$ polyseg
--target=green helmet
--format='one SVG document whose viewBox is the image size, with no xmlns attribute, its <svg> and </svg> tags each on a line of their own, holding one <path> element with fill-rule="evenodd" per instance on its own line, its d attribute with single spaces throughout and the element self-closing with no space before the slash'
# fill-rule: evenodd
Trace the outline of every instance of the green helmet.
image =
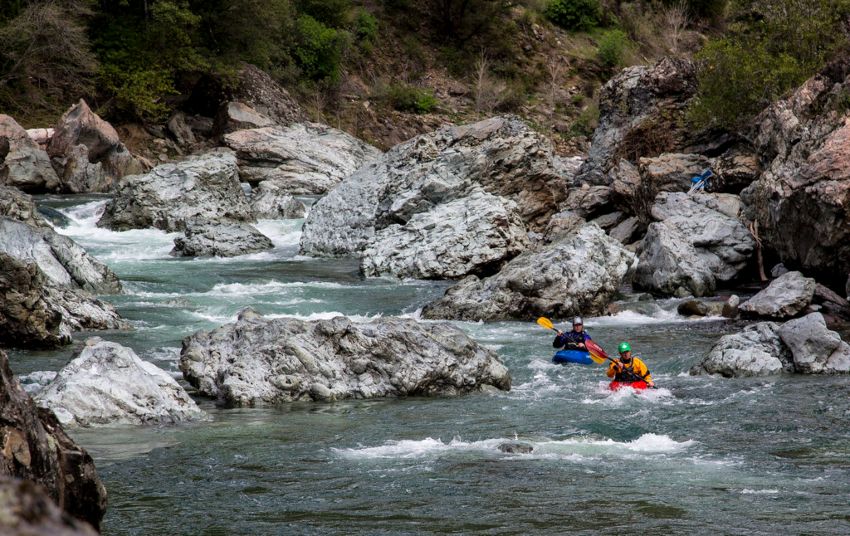
<svg viewBox="0 0 850 536">
<path fill-rule="evenodd" d="M 627 352 L 631 351 L 631 347 L 629 343 L 627 342 L 621 342 L 618 347 L 618 352 L 621 353 Z"/>
</svg>

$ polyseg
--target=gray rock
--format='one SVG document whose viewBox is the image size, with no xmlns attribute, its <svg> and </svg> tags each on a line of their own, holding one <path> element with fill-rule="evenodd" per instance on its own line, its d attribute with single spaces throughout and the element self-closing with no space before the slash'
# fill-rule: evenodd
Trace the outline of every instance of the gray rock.
<svg viewBox="0 0 850 536">
<path fill-rule="evenodd" d="M 534 446 L 529 443 L 518 441 L 511 441 L 500 443 L 497 447 L 499 451 L 506 453 L 517 454 L 527 454 L 533 452 Z"/>
<path fill-rule="evenodd" d="M 174 238 L 174 247 L 170 254 L 177 256 L 192 257 L 208 256 L 231 257 L 264 251 L 274 247 L 272 241 L 252 226 L 246 223 L 194 222 L 187 222 L 183 237 Z"/>
<path fill-rule="evenodd" d="M 721 316 L 732 319 L 737 318 L 739 314 L 740 299 L 737 295 L 733 295 L 725 302 L 721 311 Z"/>
<path fill-rule="evenodd" d="M 304 112 L 284 87 L 279 84 L 269 75 L 254 65 L 243 63 L 236 74 L 235 80 L 220 84 L 223 95 L 221 99 L 223 111 L 233 102 L 237 102 L 249 107 L 256 113 L 270 119 L 276 125 L 285 126 L 305 120 L 306 116 Z M 232 125 L 222 122 L 229 116 L 225 113 L 218 113 L 213 129 L 216 133 L 223 134 L 235 130 L 237 125 Z"/>
<path fill-rule="evenodd" d="M 738 193 L 760 177 L 762 170 L 758 154 L 752 151 L 735 148 L 728 151 L 714 161 L 712 167 L 715 175 L 711 180 L 712 186 L 710 191 L 720 191 L 734 193 Z"/>
<path fill-rule="evenodd" d="M 799 271 L 794 271 L 786 273 L 774 280 L 764 289 L 739 306 L 741 311 L 744 315 L 779 319 L 790 318 L 795 316 L 805 309 L 812 301 L 814 295 L 816 284 L 814 279 L 804 277 Z"/>
<path fill-rule="evenodd" d="M 690 294 L 697 297 L 708 295 L 714 292 L 716 285 L 716 279 L 710 269 L 701 260 L 698 253 L 686 235 L 678 228 L 666 222 L 656 222 L 649 225 L 642 244 L 642 249 L 634 276 L 633 285 L 638 289 L 645 289 L 663 295 L 684 297 Z"/>
<path fill-rule="evenodd" d="M 592 218 L 610 209 L 610 204 L 611 188 L 607 186 L 583 184 L 579 187 L 570 189 L 565 206 L 572 211 L 584 218 Z"/>
<path fill-rule="evenodd" d="M 391 225 L 378 231 L 371 243 L 363 252 L 360 269 L 367 276 L 391 275 L 404 278 L 436 279 L 459 278 L 467 275 L 488 272 L 524 251 L 528 245 L 525 229 L 516 212 L 516 206 L 513 202 L 479 191 L 469 196 L 436 206 L 431 211 L 417 213 L 403 225 Z"/>
<path fill-rule="evenodd" d="M 139 425 L 170 424 L 203 418 L 204 414 L 181 386 L 165 371 L 148 362 L 141 360 L 132 349 L 95 337 L 87 340 L 84 347 L 58 373 L 51 382 L 34 397 L 38 406 L 52 409 L 62 426 L 97 426 L 123 424 Z"/>
<path fill-rule="evenodd" d="M 424 318 L 443 318 L 469 320 L 497 320 L 538 316 L 544 314 L 559 317 L 602 314 L 634 262 L 634 255 L 608 236 L 597 225 L 588 223 L 572 235 L 537 251 L 524 253 L 506 264 L 498 274 L 484 279 L 470 276 L 447 290 L 444 297 L 427 305 L 423 311 Z"/>
<path fill-rule="evenodd" d="M 697 88 L 696 69 L 692 62 L 683 59 L 665 58 L 654 65 L 629 67 L 607 82 L 601 89 L 599 106 L 600 112 L 599 124 L 593 135 L 589 153 L 577 176 L 578 181 L 599 185 L 607 184 L 607 172 L 624 158 L 635 162 L 641 157 L 650 157 L 665 152 L 674 152 L 686 146 L 691 136 L 683 120 L 687 105 Z"/>
<path fill-rule="evenodd" d="M 740 377 L 772 375 L 793 370 L 791 354 L 781 341 L 779 333 L 780 327 L 773 322 L 763 322 L 746 326 L 742 332 L 723 336 L 711 350 L 706 358 L 690 370 L 691 375 L 710 374 L 719 374 L 726 377 Z"/>
<path fill-rule="evenodd" d="M 272 119 L 256 111 L 248 105 L 241 102 L 231 101 L 223 105 L 216 119 L 216 124 L 221 131 L 228 132 L 232 132 L 245 129 L 261 128 L 272 126 L 276 123 Z"/>
<path fill-rule="evenodd" d="M 641 225 L 637 217 L 631 216 L 621 222 L 608 232 L 610 236 L 624 244 L 630 244 L 640 233 L 641 229 Z"/>
<path fill-rule="evenodd" d="M 571 211 L 567 210 L 554 214 L 549 221 L 543 234 L 543 241 L 546 243 L 551 243 L 573 234 L 586 223 L 585 219 Z"/>
<path fill-rule="evenodd" d="M 707 304 L 701 301 L 694 299 L 690 299 L 682 302 L 677 306 L 677 313 L 683 316 L 698 316 L 702 317 L 707 316 L 710 314 L 709 308 Z"/>
<path fill-rule="evenodd" d="M 838 333 L 828 330 L 824 318 L 820 313 L 812 313 L 803 317 L 786 322 L 779 329 L 779 335 L 784 343 L 791 351 L 796 372 L 808 374 L 821 373 L 825 374 L 850 372 L 850 345 L 842 341 Z"/>
<path fill-rule="evenodd" d="M 585 160 L 584 156 L 563 157 L 555 155 L 553 158 L 553 165 L 557 173 L 563 178 L 565 183 L 569 185 L 576 185 L 574 180 L 581 166 Z"/>
<path fill-rule="evenodd" d="M 379 150 L 346 133 L 328 126 L 315 123 L 298 123 L 285 127 L 271 127 L 237 131 L 226 135 L 224 141 L 238 155 L 241 179 L 254 184 L 263 181 L 272 181 L 282 190 L 290 194 L 325 194 L 363 165 L 379 157 Z"/>
<path fill-rule="evenodd" d="M 69 238 L 58 234 L 51 227 L 35 227 L 22 222 L 0 217 L 0 251 L 26 263 L 35 263 L 48 279 L 56 285 L 64 287 L 73 287 L 99 293 L 116 293 L 121 291 L 121 285 L 116 275 L 106 266 L 93 257 Z"/>
<path fill-rule="evenodd" d="M 212 222 L 255 222 L 253 212 L 240 185 L 235 155 L 228 151 L 218 151 L 190 158 L 185 161 L 157 166 L 150 173 L 125 177 L 117 184 L 114 198 L 107 204 L 98 226 L 119 230 L 153 227 L 172 232 L 184 229 L 188 221 L 201 220 Z"/>
<path fill-rule="evenodd" d="M 651 212 L 652 217 L 660 221 L 650 224 L 643 242 L 643 249 L 634 282 L 636 287 L 661 294 L 678 295 L 688 292 L 698 297 L 713 292 L 719 282 L 731 282 L 745 268 L 755 248 L 755 242 L 748 230 L 738 219 L 728 214 L 736 211 L 736 198 L 727 194 L 693 194 L 662 192 L 658 196 Z"/>
<path fill-rule="evenodd" d="M 778 263 L 771 269 L 770 274 L 772 278 L 777 278 L 791 271 L 782 263 Z"/>
<path fill-rule="evenodd" d="M 59 179 L 52 166 L 47 153 L 41 147 L 28 136 L 26 131 L 11 117 L 0 113 L 0 140 L 5 140 L 4 146 L 5 158 L 0 158 L 0 184 L 13 186 L 25 191 L 37 193 L 55 191 L 59 185 Z"/>
<path fill-rule="evenodd" d="M 566 196 L 563 179 L 554 167 L 552 143 L 514 117 L 496 117 L 468 125 L 447 127 L 417 137 L 393 148 L 377 160 L 361 168 L 313 206 L 305 223 L 301 244 L 302 253 L 318 256 L 340 256 L 358 254 L 371 242 L 377 232 L 390 225 L 406 223 L 417 213 L 430 211 L 437 205 L 460 199 L 479 189 L 515 201 L 522 221 L 530 231 L 541 232 Z"/>
<path fill-rule="evenodd" d="M 617 211 L 609 213 L 599 216 L 590 221 L 594 223 L 604 230 L 608 231 L 615 227 L 625 219 L 624 213 Z"/>
<path fill-rule="evenodd" d="M 267 319 L 250 310 L 242 313 L 236 323 L 225 325 L 210 332 L 202 331 L 184 339 L 180 362 L 184 377 L 203 394 L 234 404 L 248 406 L 304 400 L 330 400 L 401 396 L 448 396 L 480 390 L 490 385 L 505 390 L 510 389 L 510 375 L 496 354 L 473 341 L 456 327 L 446 323 L 424 324 L 409 319 L 385 318 L 359 323 L 344 317 L 308 322 L 295 319 Z"/>
<path fill-rule="evenodd" d="M 297 219 L 306 217 L 307 209 L 304 203 L 294 198 L 283 189 L 277 181 L 263 181 L 252 191 L 250 202 L 255 215 L 259 219 Z"/>
<path fill-rule="evenodd" d="M 4 217 L 26 223 L 34 227 L 46 228 L 50 226 L 41 215 L 38 210 L 31 196 L 13 187 L 0 185 L 0 218 Z"/>
<path fill-rule="evenodd" d="M 171 117 L 165 126 L 171 134 L 178 145 L 182 147 L 190 147 L 196 143 L 196 139 L 191 127 L 189 125 L 186 118 L 186 114 L 182 112 L 176 112 Z"/>
</svg>

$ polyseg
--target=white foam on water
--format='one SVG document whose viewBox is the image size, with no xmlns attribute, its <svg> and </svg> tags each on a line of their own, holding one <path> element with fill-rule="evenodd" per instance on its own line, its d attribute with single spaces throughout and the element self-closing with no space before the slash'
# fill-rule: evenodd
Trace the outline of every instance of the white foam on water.
<svg viewBox="0 0 850 536">
<path fill-rule="evenodd" d="M 335 289 L 346 288 L 346 286 L 339 283 L 322 281 L 306 282 L 291 282 L 267 281 L 266 282 L 250 283 L 221 283 L 214 286 L 209 291 L 195 294 L 201 295 L 216 296 L 249 295 L 275 294 L 287 289 L 294 288 L 330 288 Z"/>
<path fill-rule="evenodd" d="M 276 248 L 292 246 L 298 246 L 301 240 L 302 230 L 304 220 L 299 219 L 297 220 L 258 220 L 254 227 L 267 237 L 271 239 Z"/>
<path fill-rule="evenodd" d="M 745 488 L 745 489 L 740 490 L 740 494 L 770 495 L 779 494 L 781 490 L 777 489 L 765 489 L 757 490 Z"/>
<path fill-rule="evenodd" d="M 304 314 L 291 313 L 293 314 L 279 313 L 263 315 L 266 318 L 274 319 L 287 318 L 305 321 L 327 320 L 339 317 L 345 317 L 354 322 L 368 322 L 382 317 L 383 314 L 369 315 L 346 314 L 339 312 L 332 311 L 328 312 L 319 312 Z"/>
<path fill-rule="evenodd" d="M 675 310 L 660 309 L 650 314 L 628 310 L 622 311 L 610 316 L 592 317 L 586 319 L 584 324 L 588 327 L 612 326 L 637 325 L 671 323 L 686 323 L 718 321 L 724 318 L 720 316 L 708 316 L 695 319 L 679 315 Z"/>
<path fill-rule="evenodd" d="M 22 375 L 18 377 L 20 383 L 24 390 L 29 394 L 34 395 L 45 387 L 56 377 L 57 373 L 56 371 L 35 371 L 28 374 Z"/>
<path fill-rule="evenodd" d="M 447 442 L 429 437 L 421 440 L 391 440 L 380 446 L 338 449 L 332 448 L 335 453 L 346 459 L 416 459 L 454 453 L 475 452 L 500 455 L 510 457 L 555 458 L 577 461 L 591 457 L 617 455 L 628 457 L 635 453 L 648 454 L 664 454 L 684 451 L 696 443 L 692 440 L 676 441 L 666 435 L 647 433 L 631 441 L 620 442 L 609 439 L 600 440 L 583 437 L 560 440 L 519 440 L 534 447 L 530 453 L 503 453 L 498 448 L 500 444 L 514 442 L 516 438 L 498 438 L 475 441 L 464 441 L 458 437 Z"/>
<path fill-rule="evenodd" d="M 596 385 L 595 394 L 604 396 L 592 398 L 586 398 L 581 401 L 584 404 L 598 404 L 615 407 L 631 403 L 637 399 L 644 400 L 655 403 L 670 403 L 676 400 L 672 393 L 669 389 L 662 387 L 655 389 L 636 390 L 629 388 L 624 388 L 614 391 L 610 389 L 608 381 L 601 381 Z"/>
</svg>

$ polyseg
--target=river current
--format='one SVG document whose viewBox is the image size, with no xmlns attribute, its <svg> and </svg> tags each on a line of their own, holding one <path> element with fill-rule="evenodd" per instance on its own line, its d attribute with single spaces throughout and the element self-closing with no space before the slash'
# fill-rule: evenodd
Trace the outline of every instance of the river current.
<svg viewBox="0 0 850 536">
<path fill-rule="evenodd" d="M 296 404 L 256 409 L 223 408 L 199 398 L 211 420 L 179 426 L 76 429 L 69 433 L 92 454 L 110 496 L 104 535 L 433 534 L 850 534 L 850 382 L 847 377 L 782 376 L 742 380 L 690 376 L 686 373 L 722 335 L 741 328 L 716 317 L 692 322 L 675 314 L 676 301 L 642 301 L 626 296 L 615 316 L 584 319 L 588 332 L 611 353 L 620 340 L 628 340 L 648 365 L 661 389 L 641 394 L 607 391 L 603 367 L 552 365 L 552 336 L 532 322 L 456 323 L 475 339 L 498 352 L 513 375 L 513 390 L 496 395 L 478 394 L 448 399 L 419 398 Z M 71 237 L 114 270 L 125 284 L 123 295 L 106 296 L 133 325 L 133 331 L 95 334 L 133 348 L 141 357 L 180 377 L 177 366 L 182 337 L 235 320 L 238 310 L 250 305 L 265 315 L 316 319 L 343 315 L 365 319 L 382 315 L 416 316 L 422 305 L 443 294 L 445 283 L 360 278 L 356 262 L 298 257 L 301 220 L 261 221 L 257 227 L 276 243 L 273 251 L 230 259 L 179 259 L 168 256 L 175 235 L 151 229 L 116 233 L 94 226 L 106 201 L 101 197 L 49 197 L 40 201 L 68 216 L 71 225 L 56 230 Z M 74 351 L 70 348 L 51 352 L 11 352 L 12 367 L 17 374 L 59 370 Z M 530 454 L 501 453 L 498 444 L 516 439 L 535 446 Z M 77 334 L 77 344 L 91 334 Z"/>
</svg>

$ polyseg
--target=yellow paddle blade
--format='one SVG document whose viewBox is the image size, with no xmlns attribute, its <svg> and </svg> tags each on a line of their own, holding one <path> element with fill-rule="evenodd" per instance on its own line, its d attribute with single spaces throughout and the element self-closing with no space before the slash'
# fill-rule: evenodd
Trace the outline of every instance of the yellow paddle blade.
<svg viewBox="0 0 850 536">
<path fill-rule="evenodd" d="M 606 359 L 593 351 L 589 351 L 589 356 L 595 363 L 600 364 L 604 364 L 606 363 Z"/>
<path fill-rule="evenodd" d="M 555 330 L 554 325 L 551 320 L 545 317 L 541 317 L 536 320 L 537 324 L 546 329 L 548 329 Z"/>
</svg>

